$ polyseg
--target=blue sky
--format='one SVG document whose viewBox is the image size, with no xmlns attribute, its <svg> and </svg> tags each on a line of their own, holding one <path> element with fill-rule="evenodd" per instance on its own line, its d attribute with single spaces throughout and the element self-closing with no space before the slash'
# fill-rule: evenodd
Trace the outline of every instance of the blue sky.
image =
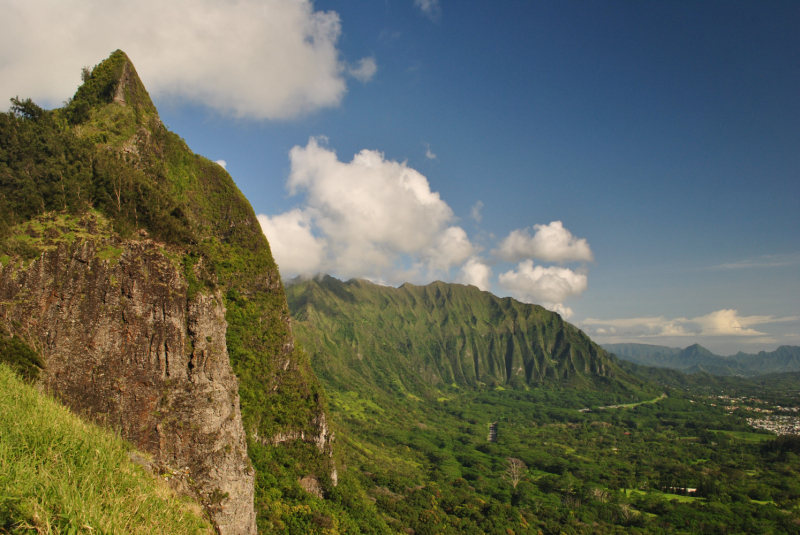
<svg viewBox="0 0 800 535">
<path fill-rule="evenodd" d="M 0 24 L 0 91 L 56 106 L 75 90 L 82 65 L 94 65 L 118 47 L 128 52 L 168 126 L 200 154 L 223 162 L 260 217 L 285 277 L 324 270 L 344 279 L 359 276 L 395 286 L 406 280 L 421 284 L 437 279 L 474 283 L 499 295 L 509 295 L 562 312 L 599 342 L 631 341 L 684 347 L 696 341 L 722 354 L 800 344 L 800 25 L 800 4 L 793 2 L 579 2 L 403 0 L 357 1 L 242 0 L 229 4 L 181 0 L 171 10 L 149 0 L 121 9 L 92 0 L 60 13 L 53 2 L 31 2 L 32 7 L 2 0 L 17 15 Z M 91 38 L 75 39 L 89 22 L 94 29 Z"/>
</svg>

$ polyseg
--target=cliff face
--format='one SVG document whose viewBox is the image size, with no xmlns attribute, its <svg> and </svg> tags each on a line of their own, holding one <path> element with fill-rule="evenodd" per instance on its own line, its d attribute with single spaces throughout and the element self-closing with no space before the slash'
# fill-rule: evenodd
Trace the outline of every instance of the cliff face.
<svg viewBox="0 0 800 535">
<path fill-rule="evenodd" d="M 254 471 L 249 462 L 239 403 L 238 381 L 231 369 L 226 343 L 225 307 L 219 292 L 189 296 L 186 277 L 164 250 L 164 245 L 150 240 L 121 240 L 98 231 L 104 223 L 102 217 L 90 213 L 77 221 L 51 216 L 33 222 L 45 234 L 41 256 L 28 264 L 13 261 L 0 270 L 0 319 L 8 330 L 24 333 L 42 355 L 46 364 L 40 376 L 41 385 L 78 413 L 112 427 L 137 447 L 153 455 L 152 468 L 167 478 L 175 489 L 198 498 L 207 507 L 222 534 L 255 534 L 253 498 Z M 62 237 L 78 229 L 83 236 L 70 242 Z M 34 237 L 38 230 L 29 226 Z"/>
</svg>

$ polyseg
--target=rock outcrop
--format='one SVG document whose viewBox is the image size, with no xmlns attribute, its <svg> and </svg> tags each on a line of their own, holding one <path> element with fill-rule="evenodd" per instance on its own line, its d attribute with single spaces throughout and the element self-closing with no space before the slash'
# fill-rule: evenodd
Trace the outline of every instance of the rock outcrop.
<svg viewBox="0 0 800 535">
<path fill-rule="evenodd" d="M 127 54 L 118 50 L 92 69 L 84 70 L 84 82 L 64 108 L 46 111 L 29 100 L 15 100 L 11 113 L 0 114 L 0 336 L 7 332 L 35 345 L 41 356 L 26 360 L 29 372 L 41 369 L 39 383 L 78 412 L 111 426 L 154 458 L 140 462 L 160 471 L 178 489 L 201 498 L 222 533 L 255 533 L 254 512 L 268 525 L 278 509 L 292 517 L 296 498 L 254 485 L 254 473 L 269 473 L 282 487 L 308 477 L 320 482 L 321 493 L 337 482 L 324 393 L 304 351 L 295 349 L 288 308 L 279 271 L 252 207 L 223 167 L 191 151 L 183 139 L 166 128 Z M 271 455 L 275 450 L 296 460 L 291 466 L 275 465 Z M 261 450 L 248 456 L 247 443 Z"/>
<path fill-rule="evenodd" d="M 254 472 L 248 457 L 239 401 L 238 380 L 232 371 L 227 351 L 225 309 L 220 292 L 191 294 L 183 271 L 163 245 L 151 240 L 124 240 L 96 232 L 98 216 L 90 213 L 80 221 L 86 235 L 74 241 L 51 239 L 40 257 L 25 265 L 21 260 L 0 268 L 0 320 L 10 331 L 22 334 L 37 347 L 46 364 L 39 383 L 76 412 L 113 428 L 138 448 L 152 455 L 151 467 L 179 491 L 196 497 L 207 507 L 221 534 L 256 534 L 254 506 Z"/>
</svg>

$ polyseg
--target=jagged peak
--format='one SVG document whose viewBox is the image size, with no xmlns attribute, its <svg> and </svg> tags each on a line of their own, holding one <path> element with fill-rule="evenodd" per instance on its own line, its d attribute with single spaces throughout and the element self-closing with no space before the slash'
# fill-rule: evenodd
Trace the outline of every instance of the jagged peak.
<svg viewBox="0 0 800 535">
<path fill-rule="evenodd" d="M 116 50 L 107 58 L 91 69 L 85 67 L 82 74 L 83 82 L 67 105 L 66 110 L 71 123 L 80 123 L 89 118 L 92 109 L 101 107 L 112 103 L 132 107 L 140 115 L 158 116 L 157 111 L 133 64 L 127 54 L 121 50 Z"/>
</svg>

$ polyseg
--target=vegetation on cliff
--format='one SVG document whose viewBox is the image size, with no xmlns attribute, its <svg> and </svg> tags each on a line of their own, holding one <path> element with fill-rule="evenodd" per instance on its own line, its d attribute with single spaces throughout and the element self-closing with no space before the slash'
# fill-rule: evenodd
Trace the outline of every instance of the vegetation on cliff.
<svg viewBox="0 0 800 535">
<path fill-rule="evenodd" d="M 164 251 L 182 266 L 190 293 L 222 291 L 226 309 L 228 353 L 240 385 L 241 411 L 257 479 L 256 502 L 259 528 L 266 531 L 294 530 L 307 533 L 329 529 L 354 532 L 374 530 L 372 524 L 381 525 L 369 503 L 360 503 L 357 487 L 348 495 L 347 475 L 343 474 L 341 490 L 334 488 L 332 438 L 327 432 L 325 395 L 303 351 L 295 350 L 281 278 L 252 208 L 223 167 L 192 152 L 180 137 L 166 129 L 128 57 L 119 50 L 94 68 L 84 70 L 84 83 L 64 108 L 46 111 L 29 100 L 13 99 L 10 112 L 0 114 L 0 260 L 4 265 L 31 261 L 39 256 L 48 239 L 36 230 L 43 218 L 78 218 L 94 210 L 110 222 L 110 233 L 123 240 L 152 239 L 164 244 Z M 300 487 L 301 478 L 313 478 L 326 495 L 362 504 L 347 511 L 335 500 L 321 500 Z"/>
<path fill-rule="evenodd" d="M 213 531 L 200 506 L 176 495 L 161 481 L 131 460 L 131 454 L 143 458 L 111 432 L 81 420 L 57 402 L 39 393 L 33 386 L 23 383 L 8 366 L 0 364 L 0 493 L 0 533 L 81 533 L 94 531 L 104 533 L 136 533 L 209 534 Z"/>
</svg>

